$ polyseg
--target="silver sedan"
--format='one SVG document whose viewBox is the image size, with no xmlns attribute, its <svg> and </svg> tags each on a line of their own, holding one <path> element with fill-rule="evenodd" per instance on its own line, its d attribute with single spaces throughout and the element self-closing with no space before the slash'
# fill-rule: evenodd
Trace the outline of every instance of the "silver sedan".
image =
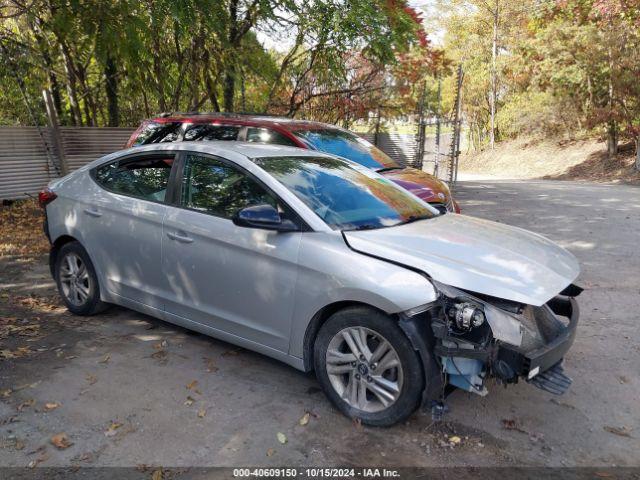
<svg viewBox="0 0 640 480">
<path fill-rule="evenodd" d="M 523 230 L 460 215 L 442 214 L 377 173 L 338 157 L 295 148 L 249 144 L 179 143 L 153 145 L 110 154 L 49 185 L 39 196 L 46 213 L 45 231 L 51 242 L 50 268 L 69 311 L 79 315 L 93 315 L 115 303 L 276 358 L 300 370 L 314 370 L 327 396 L 345 414 L 372 425 L 386 426 L 405 419 L 421 404 L 438 412 L 452 387 L 483 395 L 490 375 L 507 384 L 523 379 L 554 394 L 563 393 L 571 383 L 560 365 L 575 336 L 578 314 L 574 298 L 581 290 L 572 283 L 580 271 L 574 256 L 547 239 Z"/>
</svg>

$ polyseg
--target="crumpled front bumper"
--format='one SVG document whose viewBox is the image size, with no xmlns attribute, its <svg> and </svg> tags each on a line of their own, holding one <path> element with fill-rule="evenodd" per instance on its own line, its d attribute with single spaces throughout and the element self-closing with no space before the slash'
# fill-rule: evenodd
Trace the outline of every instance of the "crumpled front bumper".
<svg viewBox="0 0 640 480">
<path fill-rule="evenodd" d="M 571 383 L 571 379 L 565 375 L 562 369 L 562 361 L 575 340 L 579 318 L 578 302 L 570 295 L 579 294 L 580 288 L 576 287 L 575 293 L 568 293 L 564 291 L 541 307 L 532 307 L 530 322 L 527 326 L 530 333 L 535 331 L 537 338 L 531 337 L 517 347 L 508 343 L 494 340 L 483 347 L 476 344 L 474 348 L 453 348 L 443 344 L 449 337 L 438 308 L 428 310 L 412 317 L 401 316 L 399 323 L 421 356 L 425 377 L 426 388 L 423 394 L 423 407 L 427 408 L 442 404 L 445 397 L 457 388 L 482 395 L 487 393 L 485 386 L 487 377 L 494 377 L 504 384 L 517 383 L 521 378 L 535 386 L 554 394 L 564 393 Z"/>
<path fill-rule="evenodd" d="M 529 380 L 559 364 L 562 360 L 572 345 L 575 339 L 579 317 L 579 309 L 577 301 L 570 297 L 558 296 L 549 301 L 546 305 L 554 315 L 569 318 L 569 323 L 565 326 L 559 326 L 557 334 L 541 347 L 530 350 L 525 350 L 505 344 L 499 346 L 494 370 L 499 377 L 506 381 L 515 381 L 514 375 Z"/>
</svg>

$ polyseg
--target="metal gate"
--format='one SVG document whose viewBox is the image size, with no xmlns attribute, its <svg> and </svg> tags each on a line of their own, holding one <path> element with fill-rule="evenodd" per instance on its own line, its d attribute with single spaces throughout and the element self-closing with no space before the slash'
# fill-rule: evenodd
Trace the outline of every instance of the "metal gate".
<svg viewBox="0 0 640 480">
<path fill-rule="evenodd" d="M 50 180 L 60 177 L 58 165 L 60 164 L 53 148 L 52 136 L 49 128 L 23 126 L 19 127 L 0 127 L 0 199 L 17 199 L 37 194 Z M 70 171 L 74 170 L 106 154 L 122 149 L 134 129 L 130 128 L 66 127 L 60 127 L 62 149 Z"/>
</svg>

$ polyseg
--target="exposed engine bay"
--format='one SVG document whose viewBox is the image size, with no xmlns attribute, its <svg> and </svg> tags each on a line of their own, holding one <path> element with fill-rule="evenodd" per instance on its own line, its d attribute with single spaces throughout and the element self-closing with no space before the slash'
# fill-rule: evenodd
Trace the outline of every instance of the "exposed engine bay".
<svg viewBox="0 0 640 480">
<path fill-rule="evenodd" d="M 465 291 L 433 281 L 439 293 L 439 299 L 420 311 L 401 319 L 400 324 L 413 342 L 419 331 L 410 325 L 419 318 L 428 325 L 420 334 L 427 339 L 424 346 L 430 353 L 430 358 L 423 357 L 427 386 L 424 397 L 424 406 L 442 405 L 445 398 L 455 388 L 483 396 L 488 393 L 488 380 L 492 378 L 499 384 L 517 383 L 521 378 L 535 386 L 556 395 L 563 394 L 571 384 L 571 379 L 563 372 L 562 359 L 574 340 L 579 312 L 574 297 L 583 292 L 581 288 L 571 284 L 544 305 L 534 306 Z"/>
</svg>

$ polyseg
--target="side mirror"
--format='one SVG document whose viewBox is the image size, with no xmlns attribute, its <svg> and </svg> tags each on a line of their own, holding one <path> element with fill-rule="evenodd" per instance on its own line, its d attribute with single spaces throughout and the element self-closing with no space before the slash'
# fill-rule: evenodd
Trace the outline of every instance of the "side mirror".
<svg viewBox="0 0 640 480">
<path fill-rule="evenodd" d="M 247 207 L 239 211 L 232 219 L 234 224 L 241 227 L 264 229 L 284 232 L 291 231 L 297 231 L 298 227 L 291 221 L 287 219 L 283 220 L 276 208 L 268 204 L 261 204 L 259 205 Z"/>
</svg>

